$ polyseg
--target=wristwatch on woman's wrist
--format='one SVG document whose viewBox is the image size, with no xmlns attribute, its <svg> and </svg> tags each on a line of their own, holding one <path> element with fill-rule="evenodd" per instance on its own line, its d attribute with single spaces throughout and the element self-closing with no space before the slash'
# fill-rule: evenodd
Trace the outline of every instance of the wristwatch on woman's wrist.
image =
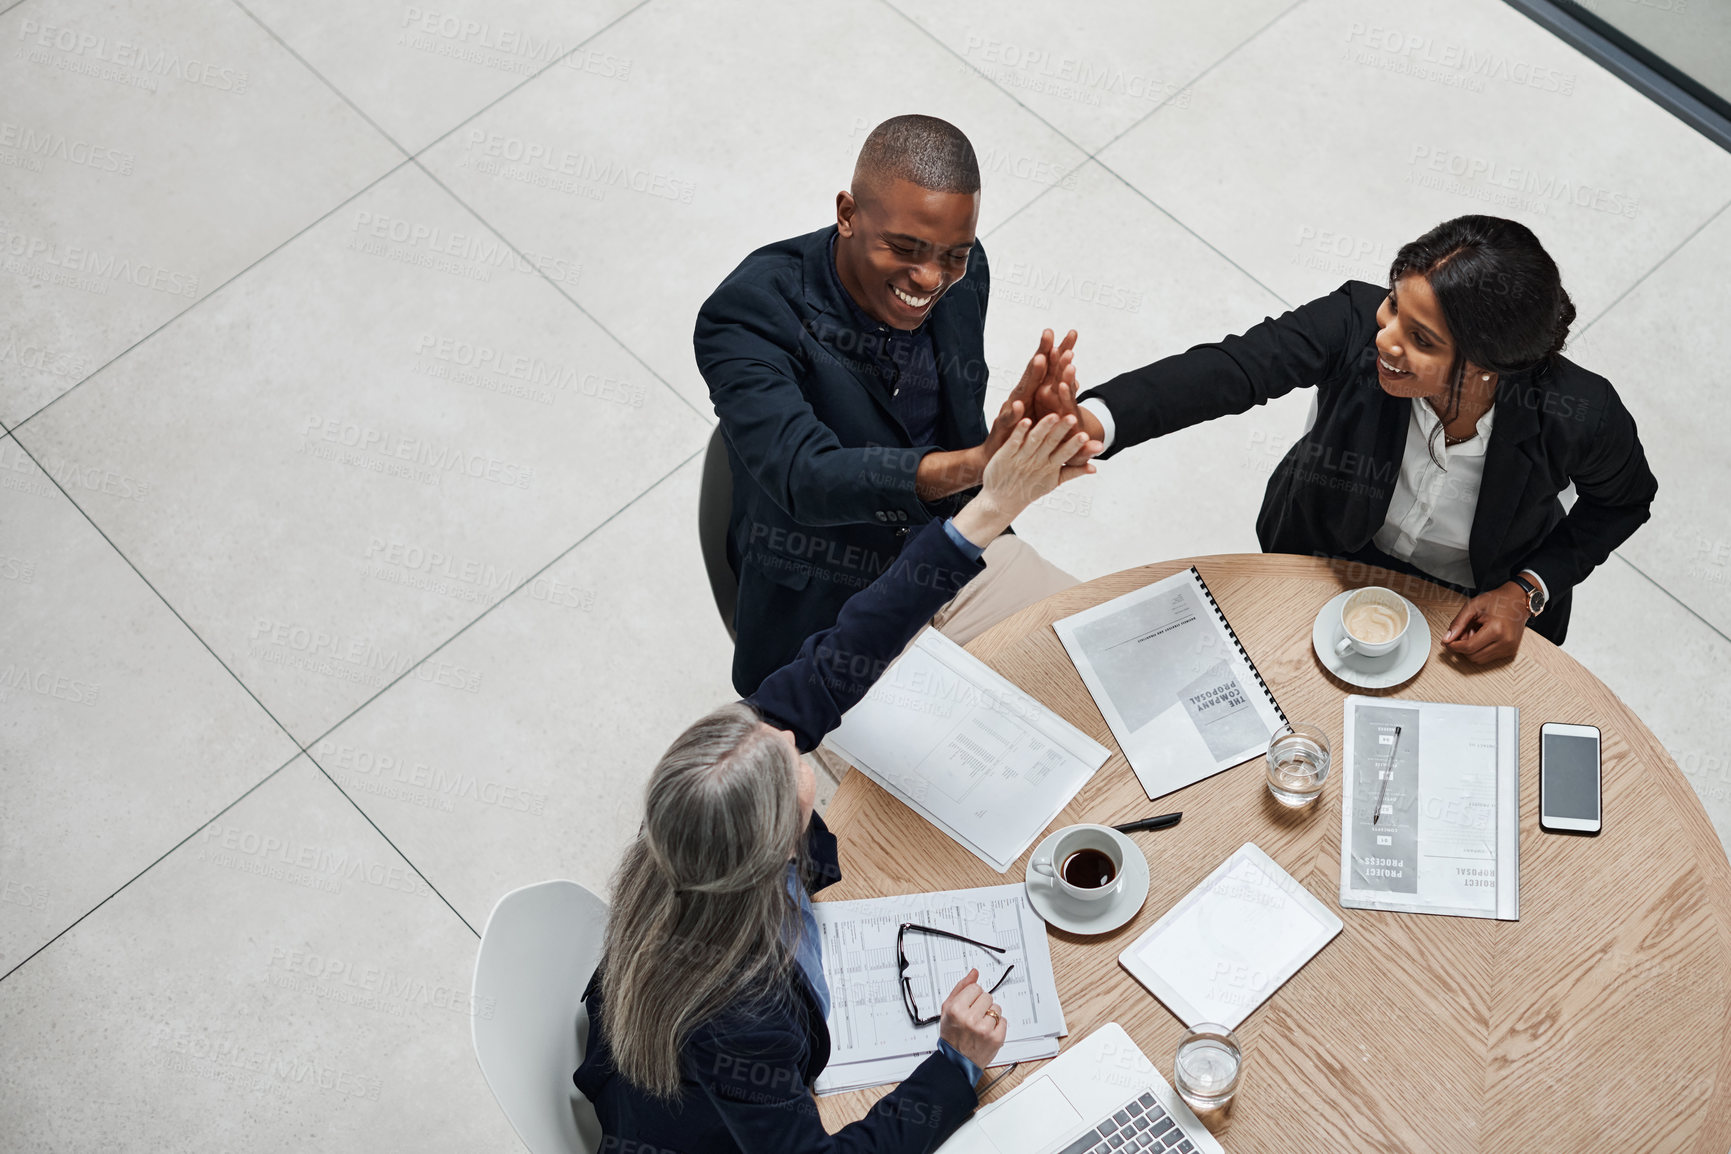
<svg viewBox="0 0 1731 1154">
<path fill-rule="evenodd" d="M 1535 617 L 1543 611 L 1548 601 L 1547 595 L 1542 587 L 1521 574 L 1515 574 L 1512 579 L 1526 593 L 1529 615 Z"/>
</svg>

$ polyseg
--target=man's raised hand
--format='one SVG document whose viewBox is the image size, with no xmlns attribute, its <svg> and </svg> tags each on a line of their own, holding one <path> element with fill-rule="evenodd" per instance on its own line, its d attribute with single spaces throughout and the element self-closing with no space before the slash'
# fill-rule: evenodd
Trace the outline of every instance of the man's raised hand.
<svg viewBox="0 0 1731 1154">
<path fill-rule="evenodd" d="M 982 445 L 984 458 L 988 460 L 1001 447 L 1018 420 L 1025 415 L 1036 419 L 1040 415 L 1034 411 L 1036 395 L 1050 383 L 1061 380 L 1073 357 L 1073 348 L 1077 335 L 1072 329 L 1056 347 L 1053 329 L 1046 329 L 1020 378 L 1001 407 Z"/>
</svg>

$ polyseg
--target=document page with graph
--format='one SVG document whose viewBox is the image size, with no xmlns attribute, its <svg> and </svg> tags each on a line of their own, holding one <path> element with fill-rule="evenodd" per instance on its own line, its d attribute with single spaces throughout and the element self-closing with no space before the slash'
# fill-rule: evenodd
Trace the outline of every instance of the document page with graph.
<svg viewBox="0 0 1731 1154">
<path fill-rule="evenodd" d="M 1148 796 L 1155 799 L 1265 752 L 1271 735 L 1284 723 L 1284 715 L 1196 568 L 1191 568 L 1053 623 L 1053 627 Z"/>
<path fill-rule="evenodd" d="M 1343 746 L 1341 903 L 1347 907 L 1519 920 L 1518 712 L 1515 708 L 1407 701 L 1353 695 L 1346 699 Z"/>
<path fill-rule="evenodd" d="M 827 744 L 877 783 L 1000 872 L 1006 872 L 1105 761 L 1109 751 L 937 631 L 928 628 L 886 672 L 827 739 Z"/>
<path fill-rule="evenodd" d="M 1002 1007 L 1008 1036 L 996 1064 L 1053 1056 L 1066 1029 L 1057 994 L 1045 926 L 1019 884 L 845 901 L 817 901 L 813 907 L 821 936 L 824 972 L 830 991 L 831 1060 L 814 1087 L 822 1094 L 904 1079 L 937 1045 L 939 1024 L 915 1025 L 904 1000 L 895 942 L 902 923 L 948 931 L 997 950 L 913 929 L 903 937 L 910 991 L 921 1016 L 936 1016 L 944 998 L 971 968 L 977 968 L 983 988 L 1005 978 L 992 997 Z"/>
</svg>

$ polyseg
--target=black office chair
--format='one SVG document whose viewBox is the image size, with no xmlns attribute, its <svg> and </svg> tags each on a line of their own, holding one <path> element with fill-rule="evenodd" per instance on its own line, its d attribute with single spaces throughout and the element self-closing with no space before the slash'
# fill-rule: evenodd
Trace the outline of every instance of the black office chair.
<svg viewBox="0 0 1731 1154">
<path fill-rule="evenodd" d="M 722 429 L 718 424 L 707 446 L 700 485 L 698 526 L 701 549 L 715 603 L 730 640 L 737 640 L 733 622 L 738 592 L 738 577 L 728 559 L 728 540 L 732 498 L 732 480 L 727 448 Z"/>
</svg>

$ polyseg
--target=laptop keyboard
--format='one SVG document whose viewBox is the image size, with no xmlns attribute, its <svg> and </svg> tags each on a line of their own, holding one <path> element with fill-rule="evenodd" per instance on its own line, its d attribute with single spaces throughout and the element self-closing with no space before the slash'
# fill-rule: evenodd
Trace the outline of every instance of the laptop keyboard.
<svg viewBox="0 0 1731 1154">
<path fill-rule="evenodd" d="M 1143 1093 L 1106 1118 L 1062 1150 L 1058 1154 L 1164 1154 L 1175 1151 L 1179 1154 L 1192 1154 L 1196 1147 L 1158 1103 L 1152 1093 Z"/>
</svg>

